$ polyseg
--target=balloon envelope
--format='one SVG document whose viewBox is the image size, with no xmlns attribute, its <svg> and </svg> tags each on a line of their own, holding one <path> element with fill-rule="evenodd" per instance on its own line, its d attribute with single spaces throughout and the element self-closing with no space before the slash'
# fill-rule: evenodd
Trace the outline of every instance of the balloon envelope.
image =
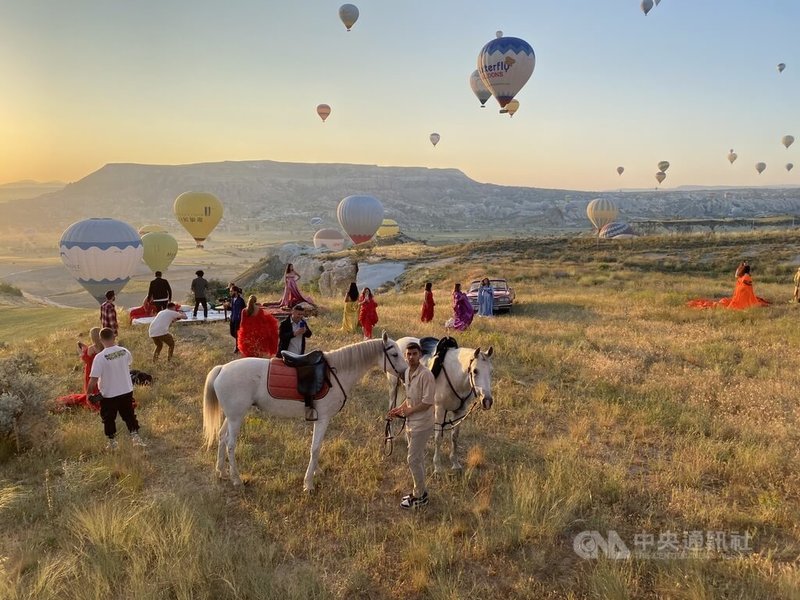
<svg viewBox="0 0 800 600">
<path fill-rule="evenodd" d="M 221 202 L 213 194 L 202 192 L 185 192 L 176 199 L 173 207 L 174 213 L 178 221 L 194 238 L 198 247 L 203 247 L 203 243 L 222 218 L 223 214 L 223 208 Z"/>
<path fill-rule="evenodd" d="M 600 238 L 609 239 L 624 235 L 627 236 L 634 236 L 635 234 L 632 227 L 628 223 L 620 222 L 612 222 L 605 225 L 600 229 L 598 234 Z"/>
<path fill-rule="evenodd" d="M 646 17 L 647 15 L 653 7 L 654 6 L 653 1 L 654 0 L 642 0 L 640 7 L 643 13 L 644 13 Z"/>
<path fill-rule="evenodd" d="M 313 226 L 317 226 L 321 224 L 322 224 L 323 220 L 321 217 L 314 217 L 310 219 L 309 223 Z"/>
<path fill-rule="evenodd" d="M 605 225 L 614 221 L 619 213 L 618 208 L 614 202 L 605 198 L 599 198 L 591 201 L 587 206 L 586 212 L 589 219 L 598 231 Z"/>
<path fill-rule="evenodd" d="M 778 72 L 780 73 L 784 72 L 783 71 L 786 67 L 785 63 L 779 63 L 777 66 Z"/>
<path fill-rule="evenodd" d="M 670 166 L 670 163 L 667 161 L 660 161 L 657 166 L 658 166 L 658 170 L 662 172 L 666 172 Z"/>
<path fill-rule="evenodd" d="M 519 108 L 520 104 L 517 99 L 512 100 L 506 105 L 505 110 L 511 118 L 516 113 Z"/>
<path fill-rule="evenodd" d="M 760 162 L 756 163 L 755 167 L 758 173 L 761 174 L 766 168 L 767 164 L 763 162 Z"/>
<path fill-rule="evenodd" d="M 343 23 L 349 32 L 357 20 L 359 16 L 359 10 L 354 4 L 342 4 L 339 9 L 339 15 L 340 19 Z"/>
<path fill-rule="evenodd" d="M 393 219 L 384 219 L 376 233 L 376 238 L 391 238 L 396 236 L 400 234 L 400 229 L 398 223 Z"/>
<path fill-rule="evenodd" d="M 791 163 L 787 163 L 785 166 L 787 172 L 792 170 L 794 165 Z"/>
<path fill-rule="evenodd" d="M 318 116 L 322 119 L 323 123 L 331 113 L 331 107 L 326 104 L 319 104 L 316 109 Z"/>
<path fill-rule="evenodd" d="M 738 155 L 732 150 L 731 150 L 728 155 L 728 159 L 731 164 L 735 162 L 738 157 Z"/>
<path fill-rule="evenodd" d="M 156 224 L 149 224 L 151 225 L 146 225 L 142 227 L 138 230 L 139 235 L 142 236 L 148 233 L 155 232 L 163 232 L 167 230 L 163 227 Z"/>
<path fill-rule="evenodd" d="M 622 175 L 624 171 L 625 170 L 623 166 L 618 166 L 620 167 L 617 167 L 616 172 L 619 174 L 617 175 Z"/>
<path fill-rule="evenodd" d="M 143 252 L 143 260 L 152 271 L 166 271 L 176 256 L 178 251 L 178 244 L 176 239 L 168 233 L 164 232 L 153 232 L 145 234 L 142 238 Z"/>
<path fill-rule="evenodd" d="M 471 89 L 481 104 L 481 108 L 485 108 L 485 103 L 492 95 L 491 91 L 486 87 L 481 78 L 477 69 L 471 74 L 469 82 Z"/>
<path fill-rule="evenodd" d="M 344 198 L 337 207 L 337 217 L 341 226 L 355 244 L 365 243 L 372 238 L 383 221 L 384 215 L 383 207 L 379 200 L 371 196 L 361 195 L 355 195 Z"/>
<path fill-rule="evenodd" d="M 437 133 L 433 132 L 435 133 L 431 133 L 429 137 L 430 141 L 434 147 L 437 145 L 440 140 L 441 136 Z"/>
<path fill-rule="evenodd" d="M 91 295 L 100 303 L 105 302 L 105 293 L 110 290 L 119 293 L 134 273 L 142 258 L 143 250 L 141 239 L 133 227 L 121 221 L 105 218 L 92 218 L 75 223 L 65 230 L 60 241 L 60 256 L 66 268 Z"/>
<path fill-rule="evenodd" d="M 343 249 L 345 241 L 343 234 L 338 230 L 330 228 L 326 228 L 324 229 L 320 229 L 314 236 L 313 241 L 315 248 L 327 248 L 333 251 L 339 251 Z"/>
<path fill-rule="evenodd" d="M 666 178 L 666 173 L 662 172 L 664 171 L 660 171 L 656 173 L 655 177 L 660 185 Z"/>
<path fill-rule="evenodd" d="M 795 139 L 792 135 L 785 135 L 784 137 L 783 135 L 781 142 L 787 149 L 794 143 Z"/>
<path fill-rule="evenodd" d="M 478 56 L 477 63 L 478 72 L 484 84 L 494 96 L 501 107 L 505 107 L 521 89 L 531 76 L 535 67 L 535 54 L 532 47 L 524 40 L 513 37 L 501 37 L 493 40 L 484 45 Z"/>
</svg>

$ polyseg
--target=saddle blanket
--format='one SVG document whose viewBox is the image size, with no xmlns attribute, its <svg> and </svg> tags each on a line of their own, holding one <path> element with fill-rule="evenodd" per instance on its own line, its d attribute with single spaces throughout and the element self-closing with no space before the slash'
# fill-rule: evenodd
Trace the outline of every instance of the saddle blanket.
<svg viewBox="0 0 800 600">
<path fill-rule="evenodd" d="M 297 391 L 297 372 L 295 368 L 287 366 L 281 358 L 271 358 L 267 382 L 268 392 L 273 398 L 287 400 L 293 400 L 304 401 L 303 396 Z M 330 387 L 327 381 L 325 381 L 321 390 L 313 397 L 316 400 L 323 398 L 327 395 Z"/>
</svg>

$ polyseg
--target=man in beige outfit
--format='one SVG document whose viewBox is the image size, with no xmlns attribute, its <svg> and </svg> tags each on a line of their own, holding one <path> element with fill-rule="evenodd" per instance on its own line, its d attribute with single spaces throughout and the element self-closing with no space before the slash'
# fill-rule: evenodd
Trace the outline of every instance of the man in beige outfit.
<svg viewBox="0 0 800 600">
<path fill-rule="evenodd" d="M 421 347 L 412 341 L 406 348 L 405 357 L 409 367 L 405 374 L 406 399 L 401 405 L 389 411 L 388 418 L 401 417 L 406 418 L 406 432 L 408 444 L 407 462 L 412 476 L 414 487 L 412 494 L 404 496 L 400 504 L 401 508 L 413 509 L 425 506 L 428 502 L 428 495 L 425 483 L 425 454 L 426 446 L 434 431 L 434 403 L 435 379 L 430 370 L 420 363 Z"/>
</svg>

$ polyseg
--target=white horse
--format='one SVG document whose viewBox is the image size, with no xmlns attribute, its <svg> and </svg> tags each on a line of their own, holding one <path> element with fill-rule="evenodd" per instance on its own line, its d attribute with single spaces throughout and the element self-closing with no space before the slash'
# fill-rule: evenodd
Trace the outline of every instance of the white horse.
<svg viewBox="0 0 800 600">
<path fill-rule="evenodd" d="M 455 470 L 462 468 L 458 458 L 457 451 L 460 423 L 475 402 L 479 402 L 484 410 L 490 409 L 493 403 L 491 388 L 493 367 L 491 358 L 494 349 L 490 347 L 485 353 L 479 348 L 452 348 L 446 353 L 442 370 L 436 379 L 435 394 L 435 439 L 434 468 L 436 473 L 440 473 L 444 470 L 441 464 L 440 447 L 445 431 L 451 430 L 451 467 Z M 386 371 L 390 384 L 390 405 L 396 401 L 398 378 L 396 374 Z M 410 342 L 419 343 L 420 339 L 412 337 L 403 337 L 396 342 L 403 353 Z M 430 369 L 433 357 L 426 353 L 420 361 Z M 451 419 L 447 419 L 447 413 L 452 413 Z"/>
<path fill-rule="evenodd" d="M 235 460 L 235 445 L 243 421 L 250 407 L 255 405 L 267 414 L 289 418 L 304 418 L 305 410 L 303 401 L 275 399 L 269 395 L 267 387 L 270 359 L 244 358 L 211 369 L 206 378 L 204 393 L 203 422 L 206 447 L 210 448 L 217 436 L 219 440 L 216 468 L 217 475 L 222 479 L 226 450 L 229 463 L 229 476 L 234 486 L 242 483 Z M 328 375 L 332 385 L 326 396 L 315 401 L 318 419 L 314 424 L 310 459 L 304 480 L 304 491 L 313 490 L 313 477 L 317 468 L 320 449 L 329 421 L 344 407 L 349 390 L 374 366 L 397 375 L 404 373 L 408 366 L 397 344 L 384 333 L 383 338 L 357 343 L 323 354 L 331 370 Z"/>
</svg>

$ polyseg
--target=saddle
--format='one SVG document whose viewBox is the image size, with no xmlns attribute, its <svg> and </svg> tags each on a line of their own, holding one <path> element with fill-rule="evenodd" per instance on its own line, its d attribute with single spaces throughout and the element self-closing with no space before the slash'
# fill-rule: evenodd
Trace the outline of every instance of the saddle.
<svg viewBox="0 0 800 600">
<path fill-rule="evenodd" d="M 452 348 L 458 348 L 458 342 L 453 338 L 448 336 L 441 339 L 436 344 L 434 357 L 430 369 L 434 376 L 437 378 L 443 367 L 443 361 L 448 350 Z"/>
<path fill-rule="evenodd" d="M 434 355 L 439 339 L 434 337 L 424 337 L 419 339 L 419 343 L 422 350 L 422 356 L 430 356 Z"/>
<path fill-rule="evenodd" d="M 274 398 L 293 400 L 304 400 L 307 406 L 312 406 L 313 400 L 325 397 L 330 389 L 330 382 L 327 376 L 327 365 L 322 351 L 316 350 L 304 355 L 299 355 L 286 351 L 281 352 L 282 358 L 271 358 L 267 385 L 269 394 Z"/>
</svg>

